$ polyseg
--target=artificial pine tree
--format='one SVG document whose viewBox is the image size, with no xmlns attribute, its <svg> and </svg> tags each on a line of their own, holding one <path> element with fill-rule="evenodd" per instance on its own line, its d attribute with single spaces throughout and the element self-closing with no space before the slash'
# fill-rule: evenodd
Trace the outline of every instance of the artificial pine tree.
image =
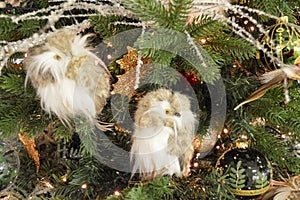
<svg viewBox="0 0 300 200">
<path fill-rule="evenodd" d="M 272 199 L 299 199 L 300 149 L 300 98 L 298 84 L 294 79 L 299 80 L 300 50 L 300 1 L 271 0 L 267 1 L 252 0 L 248 1 L 184 0 L 114 0 L 108 1 L 86 0 L 82 1 L 64 0 L 0 1 L 0 73 L 0 151 L 0 198 L 5 199 Z M 46 39 L 57 35 L 58 31 L 66 28 L 82 35 L 93 33 L 89 40 L 95 54 L 103 63 L 110 74 L 111 91 L 106 104 L 96 118 L 108 126 L 106 132 L 86 124 L 83 117 L 74 116 L 67 125 L 52 112 L 46 112 L 36 89 L 29 81 L 25 86 L 26 75 L 31 72 L 26 70 L 27 53 L 34 49 L 42 48 L 35 54 L 43 54 Z M 190 162 L 190 170 L 188 176 L 163 175 L 144 181 L 130 171 L 130 154 L 135 128 L 134 118 L 138 103 L 147 93 L 160 88 L 172 89 L 190 97 L 192 111 L 196 120 L 193 146 L 194 154 Z M 257 166 L 267 167 L 268 174 L 257 173 L 245 174 L 248 169 L 241 168 L 245 159 L 236 160 L 235 165 L 224 167 L 221 161 L 225 156 L 226 162 L 236 149 L 235 144 L 241 145 L 241 139 L 247 138 L 248 148 L 241 151 L 251 160 L 258 158 L 269 161 Z M 65 67 L 82 66 L 85 56 L 75 62 L 70 58 L 76 54 L 76 50 L 66 57 Z M 259 78 L 280 69 L 277 81 L 261 83 Z M 248 177 L 262 185 L 261 190 L 245 187 Z M 37 71 L 45 76 L 35 77 L 40 81 L 47 79 L 55 82 L 49 71 Z M 254 101 L 245 104 L 238 108 L 233 109 L 252 94 L 256 94 Z M 42 66 L 49 65 L 51 58 L 60 61 L 59 52 L 55 51 L 48 62 L 38 63 Z M 49 69 L 59 66 L 54 64 Z M 80 71 L 75 71 L 80 78 Z M 54 98 L 57 91 L 52 91 Z"/>
</svg>

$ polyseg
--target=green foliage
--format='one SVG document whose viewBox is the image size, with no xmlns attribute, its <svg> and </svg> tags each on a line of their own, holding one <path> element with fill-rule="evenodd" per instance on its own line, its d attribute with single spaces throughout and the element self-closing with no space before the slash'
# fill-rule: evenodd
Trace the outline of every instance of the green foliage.
<svg viewBox="0 0 300 200">
<path fill-rule="evenodd" d="M 151 83 L 164 86 L 172 86 L 176 84 L 179 80 L 180 78 L 180 74 L 175 70 L 170 69 L 168 66 L 166 66 L 159 64 L 153 64 L 153 66 L 149 72 L 146 76 L 144 81 L 146 82 L 144 83 Z"/>
<path fill-rule="evenodd" d="M 255 56 L 255 54 L 256 50 L 254 46 L 248 42 L 245 42 L 244 39 L 239 38 L 232 36 L 223 34 L 213 38 L 208 42 L 208 47 L 206 48 L 211 48 L 215 51 L 220 53 L 224 58 L 227 58 L 227 60 L 232 61 L 232 59 L 245 60 L 247 60 Z"/>
<path fill-rule="evenodd" d="M 207 168 L 199 170 L 192 174 L 191 176 L 187 177 L 176 178 L 172 179 L 172 184 L 175 188 L 172 199 L 178 199 L 187 200 L 194 199 L 209 200 L 214 199 L 225 200 L 234 199 L 233 194 L 229 191 L 231 191 L 229 186 L 226 181 L 228 174 L 218 169 L 213 169 L 211 170 L 208 168 L 212 166 L 206 166 Z"/>
<path fill-rule="evenodd" d="M 53 138 L 57 141 L 64 141 L 62 142 L 66 143 L 70 142 L 72 135 L 72 131 L 74 130 L 69 127 L 64 126 L 63 124 L 58 121 L 54 124 L 53 133 Z"/>
<path fill-rule="evenodd" d="M 236 190 L 241 189 L 245 187 L 246 177 L 247 179 L 245 172 L 246 170 L 243 168 L 241 168 L 242 162 L 243 161 L 238 161 L 237 165 L 235 167 L 231 166 L 228 168 L 230 169 L 228 183 L 232 189 Z"/>
<path fill-rule="evenodd" d="M 18 23 L 13 23 L 11 19 L 7 18 L 0 18 L 0 28 L 1 26 L 0 33 L 0 40 L 13 41 L 22 39 L 30 36 L 34 33 L 38 31 L 42 27 L 46 24 L 46 21 L 44 20 L 36 21 L 38 20 L 25 20 Z"/>
<path fill-rule="evenodd" d="M 193 41 L 188 40 L 187 35 L 185 34 L 168 29 L 157 29 L 150 32 L 145 33 L 144 36 L 140 37 L 135 44 L 135 46 L 142 50 L 142 55 L 148 57 L 149 57 L 157 63 L 165 64 L 166 65 L 170 65 L 171 60 L 176 56 L 180 56 L 192 65 L 195 70 L 200 73 L 202 77 L 205 82 L 212 82 L 219 77 L 219 67 L 207 52 L 207 51 Z M 156 56 L 161 53 L 168 56 Z M 201 58 L 200 56 L 198 53 L 201 53 Z M 192 41 L 195 44 L 191 44 Z M 168 54 L 165 53 L 167 50 Z"/>
<path fill-rule="evenodd" d="M 191 7 L 192 0 L 176 0 L 170 1 L 167 5 L 163 5 L 160 1 L 153 0 L 149 1 L 145 0 L 126 0 L 121 2 L 130 10 L 140 19 L 143 21 L 147 21 L 155 24 L 162 28 L 168 28 L 174 30 L 178 30 L 178 31 L 182 30 L 186 22 L 188 11 Z M 167 9 L 164 7 L 166 6 L 169 8 Z"/>
<path fill-rule="evenodd" d="M 299 175 L 300 162 L 291 149 L 300 138 L 300 120 L 299 105 L 300 95 L 297 84 L 293 84 L 289 90 L 292 101 L 284 105 L 283 87 L 279 87 L 271 90 L 260 99 L 246 105 L 238 111 L 233 111 L 233 107 L 248 97 L 251 91 L 255 90 L 259 84 L 252 74 L 260 74 L 262 66 L 255 66 L 254 59 L 255 48 L 246 41 L 235 36 L 230 29 L 223 24 L 205 16 L 199 16 L 196 23 L 186 24 L 188 11 L 192 4 L 192 0 L 172 0 L 164 6 L 159 0 L 124 0 L 124 6 L 133 12 L 134 18 L 115 16 L 104 17 L 98 16 L 89 18 L 93 29 L 106 43 L 119 51 L 114 59 L 121 57 L 126 51 L 126 46 L 133 46 L 142 52 L 142 56 L 151 58 L 151 72 L 145 81 L 161 85 L 174 85 L 180 79 L 179 72 L 170 70 L 170 66 L 180 71 L 190 72 L 195 71 L 199 79 L 212 83 L 222 73 L 226 89 L 228 108 L 226 123 L 230 130 L 228 137 L 231 139 L 245 133 L 252 140 L 252 145 L 267 157 L 271 161 L 276 180 L 279 175 L 288 176 Z M 107 161 L 100 154 L 97 158 L 90 156 L 101 151 L 109 151 L 114 154 L 113 145 L 130 150 L 130 135 L 115 131 L 105 133 L 107 137 L 100 137 L 93 127 L 82 119 L 78 119 L 75 124 L 71 124 L 72 128 L 63 126 L 55 117 L 51 119 L 42 110 L 33 88 L 29 85 L 24 87 L 25 75 L 24 71 L 15 67 L 10 61 L 0 77 L 0 127 L 1 137 L 10 137 L 17 141 L 16 134 L 21 129 L 37 137 L 49 124 L 54 123 L 53 136 L 57 140 L 57 145 L 72 143 L 72 134 L 75 130 L 80 136 L 80 151 L 74 150 L 68 150 L 68 154 L 77 155 L 76 159 L 63 159 L 59 157 L 42 157 L 40 173 L 36 174 L 34 164 L 23 147 L 19 152 L 21 165 L 16 184 L 12 187 L 13 194 L 20 199 L 32 198 L 33 199 L 104 199 L 140 199 L 235 199 L 230 192 L 230 188 L 242 188 L 245 183 L 245 173 L 239 162 L 236 168 L 231 168 L 226 172 L 221 172 L 211 165 L 192 173 L 189 177 L 174 178 L 166 177 L 159 177 L 152 181 L 140 183 L 128 186 L 130 174 L 122 173 L 114 170 L 98 161 Z M 8 18 L 0 18 L 0 40 L 13 41 L 29 37 L 46 24 L 46 20 L 25 20 L 15 24 Z M 292 2 L 281 0 L 262 1 L 254 0 L 248 6 L 280 16 L 282 12 L 289 17 L 289 22 L 296 22 L 291 10 L 287 5 L 299 6 L 299 0 Z M 201 108 L 207 110 L 200 118 L 200 132 L 206 132 L 210 118 L 209 110 L 211 103 L 205 84 L 192 85 Z M 124 110 L 130 99 L 122 99 L 115 109 L 114 120 L 109 106 L 104 109 L 105 121 L 111 122 L 115 120 L 123 122 L 130 116 Z M 30 1 L 26 0 L 28 8 L 33 9 L 50 6 L 47 0 L 38 0 Z M 55 189 L 41 194 L 40 184 L 45 179 L 54 185 Z M 141 29 L 136 29 L 130 23 L 142 22 L 147 22 L 147 27 L 143 36 Z M 58 28 L 66 24 L 75 23 L 75 19 L 61 19 L 54 25 Z M 252 15 L 260 22 L 264 22 L 267 26 L 276 23 L 266 17 Z M 257 182 L 257 187 L 264 187 L 269 182 L 259 173 L 260 178 Z M 218 150 L 210 157 L 202 160 L 212 162 L 217 160 Z M 242 65 L 237 68 L 232 68 L 232 60 L 239 60 Z M 115 190 L 121 191 L 121 197 L 111 195 Z M 201 38 L 208 40 L 203 46 L 198 43 Z M 59 152 L 47 150 L 49 155 L 59 154 Z M 86 189 L 81 187 L 84 183 L 88 184 Z M 61 180 L 66 174 L 67 182 Z M 288 135 L 286 139 L 281 138 L 283 134 Z M 124 22 L 124 24 L 115 24 L 115 22 Z M 193 38 L 189 39 L 187 33 Z M 227 143 L 232 144 L 231 140 Z"/>
<path fill-rule="evenodd" d="M 0 33 L 0 40 L 4 40 L 9 41 L 13 40 L 10 38 L 14 38 L 16 37 L 15 34 L 15 30 L 17 29 L 18 25 L 12 22 L 12 20 L 8 18 L 0 18 L 0 28 L 1 26 Z"/>
<path fill-rule="evenodd" d="M 85 154 L 90 155 L 94 155 L 96 151 L 97 145 L 97 136 L 95 131 L 94 130 L 94 125 L 89 121 L 85 119 L 79 119 L 76 119 L 75 126 L 75 130 L 79 135 L 81 140 L 82 148 L 82 152 Z"/>
<path fill-rule="evenodd" d="M 47 0 L 24 0 L 24 2 L 23 0 L 24 4 L 34 5 L 36 7 L 40 8 L 44 8 L 49 6 L 49 1 Z"/>
<path fill-rule="evenodd" d="M 300 136 L 299 130 L 300 126 L 299 119 L 300 121 L 299 109 L 300 97 L 298 89 L 298 85 L 294 82 L 289 90 L 291 101 L 287 104 L 284 103 L 285 99 L 282 86 L 278 87 L 267 92 L 263 97 L 258 100 L 253 102 L 248 106 L 251 106 L 249 112 L 250 110 L 254 119 L 254 115 L 264 117 L 267 121 L 269 126 L 274 127 L 280 127 L 280 130 L 285 133 L 290 132 L 295 133 L 296 136 Z M 259 109 L 262 107 L 268 108 L 267 110 L 263 109 Z"/>
<path fill-rule="evenodd" d="M 49 116 L 42 111 L 40 107 L 40 102 L 35 98 L 35 94 L 34 90 L 30 85 L 25 89 L 24 83 L 25 81 L 25 76 L 24 71 L 19 69 L 12 65 L 13 66 L 8 67 L 7 69 L 0 78 L 0 90 L 1 94 L 0 99 L 0 131 L 3 132 L 2 136 L 7 137 L 15 135 L 21 128 L 26 132 L 30 134 L 35 135 L 41 134 L 47 125 L 49 121 Z"/>
<path fill-rule="evenodd" d="M 69 161 L 67 164 L 68 169 L 65 174 L 62 173 L 57 176 L 53 174 L 55 184 L 57 188 L 53 196 L 56 197 L 62 196 L 71 198 L 72 199 L 94 199 L 98 197 L 102 199 L 106 196 L 111 195 L 116 189 L 127 186 L 122 184 L 127 180 L 126 174 L 116 171 L 102 164 L 96 159 L 90 156 L 85 156 L 77 161 Z M 62 175 L 67 177 L 67 182 L 62 182 L 61 179 Z M 82 184 L 86 184 L 87 188 L 82 188 Z M 114 187 L 111 186 L 114 185 Z"/>
<path fill-rule="evenodd" d="M 257 173 L 259 177 L 259 179 L 257 179 L 255 183 L 255 187 L 259 189 L 263 188 L 269 185 L 268 177 L 261 174 L 262 173 L 258 171 Z"/>
<path fill-rule="evenodd" d="M 99 16 L 94 16 L 89 18 L 89 20 L 91 23 L 95 32 L 99 34 L 101 37 L 106 38 L 112 37 L 112 36 L 127 30 L 134 28 L 134 26 L 126 25 L 127 22 L 132 22 L 132 19 L 124 18 L 126 17 L 116 16 L 108 16 L 110 17 L 101 16 L 99 13 Z M 118 22 L 126 23 L 124 25 L 122 24 L 114 24 Z"/>
<path fill-rule="evenodd" d="M 271 0 L 267 1 L 253 0 L 252 5 L 252 7 L 270 14 L 280 17 L 282 14 L 288 16 L 290 22 L 295 23 L 296 21 L 295 17 L 291 8 L 287 5 L 287 1 L 283 0 Z M 267 22 L 269 20 L 268 17 L 267 17 L 260 15 L 254 15 L 257 19 L 263 22 Z"/>
<path fill-rule="evenodd" d="M 133 187 L 126 195 L 126 199 L 135 200 L 146 199 L 157 200 L 168 199 L 172 196 L 173 190 L 172 186 L 170 184 L 170 178 L 168 177 L 163 177 L 159 178 L 156 178 L 152 181 L 150 181 L 146 183 L 140 183 L 137 187 Z"/>
<path fill-rule="evenodd" d="M 297 175 L 300 171 L 298 166 L 300 165 L 300 161 L 290 150 L 289 152 L 290 147 L 294 144 L 287 142 L 286 142 L 282 139 L 280 135 L 272 130 L 260 128 L 256 128 L 256 132 L 253 132 L 253 137 L 255 138 L 254 145 L 257 150 L 258 148 L 260 152 L 264 154 L 273 165 L 272 165 L 274 169 L 273 171 L 277 174 L 276 175 L 280 174 L 284 176 L 284 172 L 291 174 Z M 293 140 L 289 141 L 292 142 Z"/>
<path fill-rule="evenodd" d="M 187 25 L 187 29 L 190 34 L 193 38 L 201 38 L 208 39 L 217 35 L 223 34 L 227 32 L 228 33 L 232 32 L 231 31 L 228 26 L 226 26 L 222 23 L 218 21 L 214 20 L 210 17 L 205 15 L 202 15 L 198 17 L 193 20 L 198 22 L 196 23 L 191 23 Z"/>
<path fill-rule="evenodd" d="M 206 43 L 203 45 L 205 49 L 212 49 L 210 52 L 219 53 L 223 58 L 222 62 L 227 61 L 227 63 L 231 62 L 233 58 L 240 60 L 246 60 L 255 55 L 256 50 L 254 46 L 248 42 L 243 39 L 236 37 L 228 27 L 221 23 L 212 19 L 212 18 L 203 15 L 197 18 L 197 23 L 193 23 L 188 25 L 187 29 L 193 38 L 205 39 Z"/>
</svg>

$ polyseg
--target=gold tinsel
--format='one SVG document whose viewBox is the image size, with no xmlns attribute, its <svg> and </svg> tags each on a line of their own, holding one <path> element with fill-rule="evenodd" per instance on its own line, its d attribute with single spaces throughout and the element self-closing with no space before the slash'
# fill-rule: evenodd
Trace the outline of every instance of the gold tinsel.
<svg viewBox="0 0 300 200">
<path fill-rule="evenodd" d="M 115 62 L 119 64 L 121 69 L 125 71 L 125 73 L 121 75 L 117 76 L 118 80 L 117 83 L 113 84 L 114 89 L 111 94 L 121 94 L 127 96 L 131 96 L 135 89 L 134 88 L 135 83 L 136 79 L 136 71 L 135 69 L 137 65 L 138 60 L 138 56 L 137 51 L 133 48 L 128 46 L 127 48 L 129 52 L 120 59 Z M 143 78 L 149 70 L 149 66 L 145 66 L 145 64 L 149 63 L 151 59 L 147 58 L 143 58 L 141 59 L 143 63 L 143 64 L 140 69 L 140 78 Z"/>
<path fill-rule="evenodd" d="M 21 129 L 18 135 L 20 140 L 24 146 L 27 151 L 28 154 L 31 159 L 33 160 L 36 167 L 36 172 L 38 172 L 40 167 L 40 162 L 38 150 L 37 151 L 36 144 L 34 138 L 30 138 L 27 134 L 22 131 L 22 129 Z"/>
</svg>

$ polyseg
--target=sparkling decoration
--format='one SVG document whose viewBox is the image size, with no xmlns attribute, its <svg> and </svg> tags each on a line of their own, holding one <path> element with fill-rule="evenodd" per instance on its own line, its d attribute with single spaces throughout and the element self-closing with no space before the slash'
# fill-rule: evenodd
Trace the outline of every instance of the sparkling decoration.
<svg viewBox="0 0 300 200">
<path fill-rule="evenodd" d="M 119 64 L 121 69 L 125 71 L 125 73 L 131 70 L 131 69 L 135 69 L 137 65 L 138 60 L 138 56 L 137 51 L 133 48 L 129 46 L 127 48 L 128 52 L 127 54 L 123 56 L 124 57 L 116 61 L 117 64 Z M 142 58 L 143 65 L 144 64 L 146 64 L 150 62 L 150 59 L 148 58 Z"/>
<path fill-rule="evenodd" d="M 31 138 L 25 133 L 21 130 L 18 136 L 21 142 L 24 146 L 30 158 L 33 160 L 36 167 L 36 172 L 39 172 L 40 164 L 39 153 L 36 147 L 36 143 L 34 138 Z"/>
<path fill-rule="evenodd" d="M 276 57 L 278 57 L 283 63 L 290 64 L 298 64 L 296 63 L 297 57 L 299 60 L 300 52 L 300 34 L 298 30 L 294 27 L 293 26 L 289 26 L 288 21 L 288 16 L 284 16 L 277 20 L 277 23 L 267 28 L 266 34 L 262 39 L 262 43 L 266 45 L 270 48 L 270 53 Z M 273 62 L 274 66 L 277 64 Z"/>
<path fill-rule="evenodd" d="M 138 63 L 138 56 L 137 52 L 134 48 L 130 47 L 127 47 L 128 51 L 129 52 L 120 59 L 115 62 L 120 65 L 120 67 L 125 73 L 117 76 L 118 80 L 117 83 L 113 84 L 113 88 L 112 94 L 121 94 L 127 96 L 131 96 L 135 89 L 136 81 L 136 72 L 134 69 L 137 67 Z M 150 70 L 150 66 L 144 66 L 147 64 L 151 61 L 149 58 L 140 58 L 144 65 L 140 65 L 140 73 L 139 77 L 141 78 L 145 77 L 146 73 Z"/>
<path fill-rule="evenodd" d="M 17 177 L 19 171 L 20 163 L 19 158 L 17 153 L 12 146 L 3 141 L 0 141 L 0 149 L 1 153 L 0 158 L 0 194 L 1 194 L 12 186 Z"/>
<path fill-rule="evenodd" d="M 82 190 L 83 189 L 87 189 L 88 186 L 87 183 L 85 183 L 81 185 Z"/>
<path fill-rule="evenodd" d="M 118 191 L 115 191 L 114 194 L 114 195 L 118 197 L 122 194 Z"/>
<path fill-rule="evenodd" d="M 245 142 L 238 142 L 237 145 L 238 147 L 228 151 L 223 155 L 219 159 L 218 168 L 227 176 L 225 182 L 231 190 L 232 193 L 240 197 L 245 196 L 256 196 L 261 194 L 265 192 L 269 189 L 272 178 L 272 169 L 270 164 L 266 157 L 258 151 L 254 149 L 247 147 L 249 143 Z"/>
</svg>

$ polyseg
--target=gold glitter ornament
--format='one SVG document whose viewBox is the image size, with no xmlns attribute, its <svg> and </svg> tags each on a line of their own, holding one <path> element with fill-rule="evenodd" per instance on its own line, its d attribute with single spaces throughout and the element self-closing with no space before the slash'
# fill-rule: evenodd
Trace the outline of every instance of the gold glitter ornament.
<svg viewBox="0 0 300 200">
<path fill-rule="evenodd" d="M 136 77 L 136 72 L 135 70 L 131 70 L 126 73 L 122 75 L 117 75 L 118 81 L 114 84 L 113 85 L 114 90 L 110 93 L 115 94 L 119 94 L 130 97 L 134 92 L 135 90 L 134 85 L 135 87 Z M 141 78 L 145 77 L 148 71 L 150 71 L 149 67 L 144 65 L 142 65 L 140 71 L 140 78 Z"/>
<path fill-rule="evenodd" d="M 30 138 L 27 134 L 23 132 L 22 128 L 18 134 L 18 136 L 21 142 L 24 146 L 30 158 L 33 160 L 36 167 L 36 172 L 38 173 L 40 166 L 40 164 L 39 153 L 36 147 L 36 144 L 34 138 Z"/>
<path fill-rule="evenodd" d="M 119 64 L 121 69 L 125 71 L 125 73 L 131 70 L 132 69 L 134 69 L 137 65 L 138 60 L 138 56 L 137 51 L 133 48 L 129 46 L 127 46 L 128 53 L 125 55 L 120 59 L 115 62 L 118 64 Z M 142 58 L 143 64 L 146 64 L 150 62 L 150 59 L 148 58 Z"/>
<path fill-rule="evenodd" d="M 115 62 L 119 64 L 121 69 L 125 71 L 125 73 L 117 76 L 118 80 L 114 85 L 113 83 L 113 88 L 112 94 L 121 94 L 125 96 L 131 96 L 135 89 L 134 87 L 136 82 L 136 71 L 135 69 L 138 63 L 138 56 L 137 51 L 133 48 L 128 46 L 127 48 L 129 52 L 120 59 Z M 147 64 L 151 61 L 149 58 L 141 58 L 141 59 L 143 63 L 140 68 L 140 72 L 139 77 L 142 78 L 146 75 L 149 70 L 150 72 L 150 66 L 146 65 Z"/>
</svg>

